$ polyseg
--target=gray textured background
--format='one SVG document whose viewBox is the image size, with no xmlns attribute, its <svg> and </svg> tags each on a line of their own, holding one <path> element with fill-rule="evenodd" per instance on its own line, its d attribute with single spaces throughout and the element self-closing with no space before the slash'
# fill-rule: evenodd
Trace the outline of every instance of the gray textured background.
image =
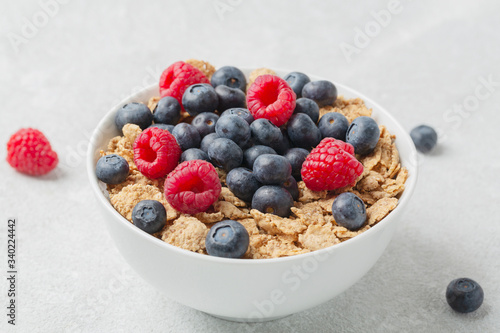
<svg viewBox="0 0 500 333">
<path fill-rule="evenodd" d="M 363 45 L 355 41 L 357 29 L 374 28 L 372 11 L 387 10 L 389 1 L 359 1 L 351 5 L 346 1 L 212 1 L 102 1 L 88 2 L 73 0 L 55 7 L 41 5 L 52 1 L 1 1 L 0 20 L 0 165 L 1 183 L 0 304 L 5 304 L 5 236 L 7 216 L 19 217 L 19 294 L 18 332 L 226 332 L 245 331 L 245 326 L 220 320 L 168 300 L 131 271 L 120 256 L 107 233 L 87 181 L 84 160 L 88 137 L 97 123 L 112 105 L 141 86 L 156 82 L 161 71 L 174 61 L 192 58 L 208 60 L 217 66 L 228 65 L 293 69 L 326 77 L 360 90 L 389 110 L 409 130 L 422 122 L 436 127 L 441 135 L 440 147 L 431 155 L 423 158 L 417 189 L 398 232 L 379 262 L 360 282 L 340 296 L 316 308 L 278 321 L 253 325 L 255 331 L 290 332 L 425 332 L 500 332 L 500 258 L 499 178 L 500 164 L 498 136 L 500 93 L 499 1 L 400 1 L 399 11 Z M 5 142 L 18 128 L 30 126 L 43 130 L 62 160 L 56 172 L 39 180 L 14 172 L 5 161 Z M 485 290 L 485 302 L 478 312 L 464 316 L 452 312 L 445 301 L 444 292 L 449 280 L 464 276 L 478 280 Z M 359 48 L 349 57 L 340 50 L 348 44 Z M 0 331 L 8 330 L 4 309 L 0 314 Z M 497 82 L 487 88 L 481 80 Z"/>
</svg>

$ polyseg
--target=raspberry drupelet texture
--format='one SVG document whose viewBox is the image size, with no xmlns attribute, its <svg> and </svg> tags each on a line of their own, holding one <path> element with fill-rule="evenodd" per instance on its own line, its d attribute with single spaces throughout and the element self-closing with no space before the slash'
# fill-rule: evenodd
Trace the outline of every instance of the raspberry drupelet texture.
<svg viewBox="0 0 500 333">
<path fill-rule="evenodd" d="M 314 191 L 333 190 L 354 184 L 356 180 L 363 172 L 363 165 L 355 158 L 353 146 L 342 141 L 331 138 L 325 138 L 315 147 L 307 157 L 302 166 L 301 172 L 302 178 L 308 188 Z"/>
<path fill-rule="evenodd" d="M 26 129 L 21 129 L 11 136 L 7 144 L 7 160 L 9 164 L 19 172 L 34 176 L 40 176 L 46 174 L 55 168 L 58 163 L 58 158 L 57 153 L 53 151 L 49 142 L 41 131 L 31 128 L 24 128 Z"/>
<path fill-rule="evenodd" d="M 183 112 L 182 101 L 182 97 L 186 89 L 190 86 L 197 83 L 210 83 L 204 74 L 200 70 L 193 66 L 182 61 L 178 61 L 164 70 L 160 78 L 159 85 L 160 93 L 161 97 L 170 96 L 176 98 L 181 105 Z"/>
<path fill-rule="evenodd" d="M 221 191 L 221 184 L 216 169 L 209 162 L 201 160 L 190 160 L 180 164 L 166 177 L 164 189 L 166 199 L 172 207 L 181 212 L 187 214 L 194 214 L 206 211 L 218 198 Z"/>
<path fill-rule="evenodd" d="M 176 167 L 182 152 L 176 140 L 170 132 L 160 129 L 161 128 L 150 127 L 145 130 L 138 136 L 133 145 L 134 157 L 134 162 L 140 172 L 149 178 L 155 179 L 165 176 Z"/>
<path fill-rule="evenodd" d="M 277 76 L 267 74 L 259 76 L 249 88 L 247 92 L 247 106 L 255 119 L 264 118 L 269 120 L 278 127 L 286 123 L 292 114 L 296 104 L 296 95 L 285 80 Z"/>
</svg>

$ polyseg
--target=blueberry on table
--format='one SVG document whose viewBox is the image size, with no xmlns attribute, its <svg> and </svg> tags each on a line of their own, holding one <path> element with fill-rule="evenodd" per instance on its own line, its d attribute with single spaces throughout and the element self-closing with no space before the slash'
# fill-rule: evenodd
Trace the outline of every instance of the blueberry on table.
<svg viewBox="0 0 500 333">
<path fill-rule="evenodd" d="M 129 173 L 129 165 L 127 161 L 122 156 L 115 154 L 109 154 L 101 157 L 98 161 L 96 167 L 96 174 L 97 178 L 105 183 L 114 185 L 119 184 L 125 181 Z"/>
<path fill-rule="evenodd" d="M 346 135 L 346 142 L 350 144 L 354 147 L 355 154 L 365 155 L 371 153 L 376 146 L 380 137 L 380 130 L 377 124 L 373 118 L 365 116 L 361 116 L 354 119 L 348 129 Z"/>
<path fill-rule="evenodd" d="M 423 153 L 427 153 L 431 151 L 435 147 L 437 143 L 438 136 L 436 132 L 432 127 L 425 125 L 421 125 L 415 128 L 409 133 L 417 149 L 418 150 Z"/>
<path fill-rule="evenodd" d="M 290 140 L 295 147 L 303 148 L 309 150 L 315 147 L 321 140 L 321 132 L 315 124 L 310 117 L 303 113 L 298 113 L 292 115 L 288 122 L 287 127 L 287 133 Z"/>
<path fill-rule="evenodd" d="M 299 191 L 297 182 L 293 176 L 290 176 L 283 184 L 283 186 L 291 195 L 294 201 L 297 201 L 299 197 Z"/>
<path fill-rule="evenodd" d="M 233 220 L 224 220 L 213 225 L 210 229 L 206 237 L 205 244 L 208 255 L 229 258 L 241 258 L 247 251 L 249 244 L 249 236 L 248 232 L 242 224 Z"/>
<path fill-rule="evenodd" d="M 256 145 L 244 151 L 244 159 L 243 163 L 247 168 L 252 169 L 255 161 L 260 155 L 267 154 L 277 154 L 275 150 L 270 147 L 262 145 Z"/>
<path fill-rule="evenodd" d="M 243 118 L 249 125 L 254 121 L 254 117 L 253 116 L 248 109 L 244 108 L 231 108 L 226 110 L 221 114 L 221 118 L 222 117 L 230 115 L 236 115 Z"/>
<path fill-rule="evenodd" d="M 283 139 L 281 130 L 269 120 L 264 118 L 260 118 L 252 122 L 250 126 L 252 136 L 255 140 L 256 144 L 268 146 L 272 147 L 278 145 L 281 140 Z"/>
<path fill-rule="evenodd" d="M 153 200 L 143 200 L 138 203 L 134 206 L 132 213 L 132 220 L 134 224 L 140 229 L 150 234 L 158 232 L 163 228 L 166 223 L 166 211 L 164 206 L 159 201 Z"/>
<path fill-rule="evenodd" d="M 331 137 L 339 140 L 346 141 L 346 134 L 349 126 L 349 122 L 346 117 L 342 114 L 337 112 L 329 112 L 322 116 L 318 123 L 318 127 L 321 133 L 322 138 Z"/>
<path fill-rule="evenodd" d="M 446 298 L 448 303 L 452 309 L 458 312 L 463 313 L 467 313 L 472 312 L 476 310 L 480 307 L 483 302 L 484 297 L 484 293 L 482 287 L 475 281 L 471 279 L 467 278 L 460 278 L 452 281 L 449 284 L 446 291 Z"/>
<path fill-rule="evenodd" d="M 254 194 L 257 190 L 262 184 L 257 180 L 251 170 L 243 167 L 239 167 L 232 170 L 227 174 L 226 179 L 226 183 L 228 187 L 234 195 L 242 200 L 247 202 L 251 202 Z"/>
<path fill-rule="evenodd" d="M 217 122 L 215 126 L 215 131 L 219 137 L 229 139 L 241 146 L 245 145 L 251 137 L 251 133 L 250 126 L 244 119 L 238 116 L 234 115 L 228 115 L 220 118 Z"/>
<path fill-rule="evenodd" d="M 232 88 L 225 85 L 220 85 L 215 88 L 219 101 L 217 111 L 222 112 L 231 108 L 246 108 L 246 96 L 244 92 L 238 88 Z"/>
<path fill-rule="evenodd" d="M 296 178 L 297 179 L 301 179 L 301 173 L 302 165 L 309 154 L 309 151 L 305 149 L 301 148 L 290 148 L 284 156 L 287 158 L 291 165 L 292 169 L 292 176 Z"/>
<path fill-rule="evenodd" d="M 289 85 L 295 93 L 297 98 L 300 98 L 302 95 L 302 90 L 305 85 L 310 82 L 311 82 L 310 78 L 305 74 L 300 72 L 291 72 L 284 76 L 283 78 Z"/>
<path fill-rule="evenodd" d="M 332 214 L 337 224 L 348 229 L 352 231 L 357 230 L 363 226 L 366 220 L 366 208 L 364 203 L 359 197 L 354 194 L 350 192 L 344 192 L 336 197 L 332 204 Z"/>
<path fill-rule="evenodd" d="M 149 128 L 153 127 L 158 128 L 169 131 L 171 134 L 174 127 L 174 125 L 160 123 L 156 123 L 156 124 L 151 125 L 147 128 Z"/>
<path fill-rule="evenodd" d="M 127 103 L 119 109 L 116 114 L 115 119 L 115 123 L 118 129 L 122 130 L 123 126 L 128 123 L 135 124 L 137 125 L 143 130 L 152 124 L 153 119 L 153 115 L 150 110 L 145 104 L 139 103 Z"/>
<path fill-rule="evenodd" d="M 303 113 L 308 115 L 315 124 L 318 122 L 319 116 L 319 108 L 318 104 L 314 101 L 310 99 L 306 98 L 300 98 L 296 100 L 296 106 L 294 110 L 294 113 Z"/>
<path fill-rule="evenodd" d="M 191 125 L 195 127 L 198 131 L 201 137 L 202 138 L 211 133 L 215 133 L 215 126 L 219 118 L 220 117 L 216 114 L 211 112 L 204 112 L 199 114 L 192 120 Z"/>
<path fill-rule="evenodd" d="M 179 163 L 180 163 L 191 160 L 202 160 L 209 161 L 208 154 L 202 150 L 197 148 L 192 148 L 185 150 L 181 155 L 181 157 Z"/>
<path fill-rule="evenodd" d="M 308 98 L 314 100 L 318 105 L 320 107 L 328 105 L 332 105 L 337 99 L 337 90 L 335 86 L 332 82 L 323 80 L 309 82 L 305 85 L 302 90 L 302 97 Z"/>
<path fill-rule="evenodd" d="M 153 112 L 153 119 L 156 124 L 164 124 L 175 125 L 179 122 L 181 114 L 181 106 L 177 99 L 171 96 L 167 96 L 160 99 L 157 104 Z"/>
<path fill-rule="evenodd" d="M 211 83 L 214 88 L 220 85 L 224 85 L 233 88 L 237 88 L 244 92 L 245 92 L 246 88 L 246 84 L 247 84 L 245 76 L 242 71 L 235 67 L 231 66 L 224 66 L 214 72 L 211 78 Z"/>
<path fill-rule="evenodd" d="M 253 165 L 253 169 L 256 179 L 263 184 L 270 185 L 280 185 L 284 183 L 291 175 L 291 166 L 288 159 L 283 156 L 272 154 L 265 154 L 258 156 Z"/>
<path fill-rule="evenodd" d="M 253 196 L 251 205 L 253 209 L 256 209 L 263 213 L 268 214 L 273 214 L 282 217 L 289 217 L 291 213 L 291 207 L 293 207 L 293 199 L 290 193 L 286 189 L 281 186 L 268 185 L 264 185 L 257 190 Z"/>
<path fill-rule="evenodd" d="M 186 150 L 190 148 L 197 148 L 200 146 L 201 138 L 199 133 L 197 129 L 193 125 L 186 123 L 180 123 L 175 126 L 171 133 L 174 136 L 182 151 Z"/>
<path fill-rule="evenodd" d="M 235 168 L 241 166 L 243 159 L 243 152 L 241 148 L 233 141 L 229 139 L 225 138 L 217 138 L 212 142 L 208 148 L 208 155 L 211 163 L 218 167 L 222 168 L 228 172 Z"/>
<path fill-rule="evenodd" d="M 207 135 L 201 140 L 200 147 L 201 150 L 208 154 L 208 149 L 212 142 L 219 137 L 216 133 L 211 133 Z"/>
<path fill-rule="evenodd" d="M 219 100 L 218 96 L 213 87 L 210 84 L 198 83 L 188 87 L 185 91 L 182 97 L 182 104 L 184 108 L 191 116 L 195 116 L 201 113 L 206 112 L 213 112 L 217 109 Z"/>
</svg>

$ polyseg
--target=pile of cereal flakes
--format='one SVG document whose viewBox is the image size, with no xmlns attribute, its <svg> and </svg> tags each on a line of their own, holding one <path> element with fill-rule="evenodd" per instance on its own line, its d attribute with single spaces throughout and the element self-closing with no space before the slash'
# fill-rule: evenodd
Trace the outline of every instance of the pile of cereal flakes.
<svg viewBox="0 0 500 333">
<path fill-rule="evenodd" d="M 250 238 L 249 249 L 243 258 L 252 259 L 274 258 L 306 253 L 338 244 L 366 231 L 380 221 L 397 206 L 399 197 L 404 190 L 408 172 L 400 163 L 399 154 L 395 144 L 395 138 L 384 126 L 380 125 L 380 138 L 374 152 L 362 157 L 356 156 L 364 167 L 364 171 L 354 186 L 334 191 L 315 192 L 308 189 L 302 181 L 298 182 L 300 196 L 291 209 L 293 213 L 288 219 L 250 209 L 247 204 L 236 197 L 225 185 L 225 171 L 217 169 L 222 186 L 220 197 L 209 211 L 193 215 L 181 214 L 170 206 L 164 197 L 163 188 L 165 178 L 149 179 L 138 171 L 133 159 L 133 143 L 142 130 L 137 125 L 127 124 L 123 129 L 123 136 L 111 138 L 106 152 L 101 151 L 101 155 L 118 154 L 126 159 L 130 167 L 129 175 L 126 181 L 118 185 L 108 185 L 108 191 L 111 204 L 123 216 L 131 222 L 132 210 L 137 203 L 143 200 L 158 200 L 165 206 L 167 213 L 167 224 L 161 231 L 152 235 L 168 243 L 190 251 L 206 254 L 205 239 L 210 227 L 215 223 L 223 220 L 230 219 L 240 222 L 248 231 Z M 367 209 L 367 222 L 360 230 L 352 231 L 337 225 L 332 215 L 332 204 L 337 195 L 347 191 L 353 192 L 365 202 Z M 362 99 L 344 99 L 341 95 L 333 105 L 320 108 L 320 117 L 329 112 L 339 112 L 346 116 L 350 122 L 358 116 L 371 116 L 371 109 L 367 109 Z M 198 68 L 209 78 L 215 70 L 209 63 L 197 60 L 186 61 Z M 249 84 L 253 82 L 257 76 L 264 74 L 276 74 L 271 70 L 262 68 L 250 73 Z M 152 111 L 160 97 L 154 97 L 147 104 Z M 192 118 L 187 113 L 181 121 L 190 122 Z"/>
</svg>

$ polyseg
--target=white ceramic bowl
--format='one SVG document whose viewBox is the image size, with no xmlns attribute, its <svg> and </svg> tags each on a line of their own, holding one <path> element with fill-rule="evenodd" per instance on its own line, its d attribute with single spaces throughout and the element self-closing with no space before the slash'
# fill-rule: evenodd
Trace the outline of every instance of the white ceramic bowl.
<svg viewBox="0 0 500 333">
<path fill-rule="evenodd" d="M 164 242 L 140 230 L 120 215 L 111 205 L 104 187 L 95 176 L 95 166 L 101 149 L 106 149 L 109 139 L 119 134 L 114 123 L 115 114 L 122 105 L 129 102 L 147 102 L 150 97 L 159 95 L 158 86 L 153 85 L 127 98 L 107 113 L 94 131 L 88 150 L 87 165 L 89 179 L 103 213 L 103 219 L 120 252 L 133 269 L 147 281 L 170 298 L 189 307 L 229 320 L 240 321 L 260 321 L 276 319 L 316 306 L 331 299 L 346 290 L 366 274 L 382 254 L 399 224 L 403 223 L 401 216 L 414 189 L 417 177 L 416 151 L 413 142 L 400 124 L 385 110 L 370 99 L 348 87 L 335 83 L 339 94 L 348 98 L 361 97 L 368 107 L 373 109 L 372 117 L 380 124 L 385 125 L 391 133 L 397 136 L 396 143 L 402 163 L 409 171 L 406 188 L 399 201 L 397 208 L 371 229 L 347 241 L 319 251 L 284 258 L 247 260 L 220 258 L 187 251 Z M 281 76 L 289 72 L 280 70 L 276 73 Z M 320 77 L 310 76 L 312 80 L 320 80 Z M 248 76 L 251 70 L 247 69 L 243 72 Z"/>
</svg>

